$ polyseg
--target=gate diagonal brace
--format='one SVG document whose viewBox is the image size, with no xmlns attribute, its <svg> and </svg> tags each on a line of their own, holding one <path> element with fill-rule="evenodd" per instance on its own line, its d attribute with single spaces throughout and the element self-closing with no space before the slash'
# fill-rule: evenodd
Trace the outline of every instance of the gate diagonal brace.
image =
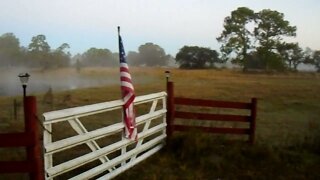
<svg viewBox="0 0 320 180">
<path fill-rule="evenodd" d="M 78 118 L 74 118 L 76 119 L 68 120 L 68 121 L 72 128 L 80 135 L 88 133 L 87 129 L 86 129 Z M 96 141 L 93 140 L 86 143 L 87 145 L 91 150 L 93 152 L 98 150 L 101 149 L 99 145 L 98 145 Z M 110 161 L 108 157 L 107 156 L 104 156 L 99 158 L 102 164 L 107 162 Z M 109 169 L 109 173 L 110 172 L 114 169 Z"/>
</svg>

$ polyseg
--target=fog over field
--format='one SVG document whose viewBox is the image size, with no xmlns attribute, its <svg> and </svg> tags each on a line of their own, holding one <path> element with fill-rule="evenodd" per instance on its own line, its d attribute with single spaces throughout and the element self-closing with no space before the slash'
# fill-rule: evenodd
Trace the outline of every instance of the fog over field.
<svg viewBox="0 0 320 180">
<path fill-rule="evenodd" d="M 85 73 L 77 73 L 75 69 L 59 70 L 39 70 L 23 68 L 2 68 L 0 71 L 0 96 L 9 96 L 22 95 L 23 91 L 18 75 L 26 72 L 30 74 L 30 76 L 27 88 L 27 94 L 39 93 L 43 93 L 47 92 L 51 87 L 53 91 L 60 91 L 91 87 L 97 87 L 109 85 L 115 85 L 120 84 L 119 75 L 114 71 L 118 69 L 111 70 L 114 72 L 105 75 L 104 73 L 100 74 L 89 75 Z M 150 77 L 133 77 L 133 81 L 140 84 L 146 83 L 150 83 L 153 79 Z"/>
</svg>

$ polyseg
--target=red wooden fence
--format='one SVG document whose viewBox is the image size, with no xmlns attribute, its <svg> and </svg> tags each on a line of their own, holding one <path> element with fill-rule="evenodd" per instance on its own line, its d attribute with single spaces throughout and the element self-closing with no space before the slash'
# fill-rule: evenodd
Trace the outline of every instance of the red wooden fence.
<svg viewBox="0 0 320 180">
<path fill-rule="evenodd" d="M 27 96 L 24 100 L 25 129 L 25 131 L 20 133 L 12 133 L 0 134 L 0 148 L 11 147 L 26 147 L 27 159 L 24 161 L 0 161 L 0 173 L 29 173 L 30 179 L 35 180 L 39 180 L 44 179 L 43 170 L 42 156 L 39 135 L 37 118 L 36 117 L 37 111 L 36 102 L 36 98 L 33 96 Z"/>
<path fill-rule="evenodd" d="M 204 132 L 213 133 L 230 134 L 249 135 L 249 141 L 252 145 L 255 140 L 255 127 L 256 117 L 257 99 L 253 97 L 250 103 L 238 102 L 220 101 L 210 100 L 194 99 L 188 98 L 174 97 L 174 86 L 173 82 L 167 82 L 167 88 L 168 98 L 167 105 L 168 109 L 167 114 L 167 134 L 169 138 L 174 131 L 188 131 L 192 130 L 197 129 Z M 174 124 L 175 118 L 186 119 L 202 120 L 213 121 L 221 121 L 244 122 L 249 123 L 249 127 L 247 128 L 206 127 L 201 126 L 179 125 Z M 222 108 L 241 109 L 246 109 L 250 111 L 250 115 L 241 115 L 219 114 L 207 114 L 203 113 L 191 112 L 177 111 L 175 107 L 177 105 L 197 106 L 208 107 Z"/>
</svg>

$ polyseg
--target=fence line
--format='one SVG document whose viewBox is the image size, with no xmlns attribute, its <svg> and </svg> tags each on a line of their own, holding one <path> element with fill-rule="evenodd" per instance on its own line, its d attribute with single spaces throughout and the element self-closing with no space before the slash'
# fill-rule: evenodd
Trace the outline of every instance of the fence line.
<svg viewBox="0 0 320 180">
<path fill-rule="evenodd" d="M 231 134 L 243 134 L 249 136 L 249 143 L 253 144 L 255 140 L 255 129 L 256 117 L 257 99 L 253 97 L 250 103 L 240 102 L 221 101 L 197 99 L 177 97 L 174 96 L 174 86 L 173 82 L 167 82 L 168 101 L 167 126 L 168 137 L 170 137 L 174 131 L 188 131 L 196 129 L 201 131 L 210 133 Z M 212 127 L 181 125 L 174 124 L 175 118 L 184 119 L 191 119 L 199 121 L 199 120 L 214 121 L 222 121 L 241 122 L 250 123 L 248 128 Z M 192 112 L 180 111 L 176 110 L 176 106 L 180 106 L 178 105 L 190 106 L 213 107 L 218 108 L 241 109 L 249 110 L 251 115 L 242 115 L 220 114 L 204 113 Z"/>
</svg>

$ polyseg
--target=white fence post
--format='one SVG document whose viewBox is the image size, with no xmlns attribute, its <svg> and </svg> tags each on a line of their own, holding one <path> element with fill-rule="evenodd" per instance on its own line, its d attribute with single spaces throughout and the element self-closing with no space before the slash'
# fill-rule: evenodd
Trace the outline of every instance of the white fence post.
<svg viewBox="0 0 320 180">
<path fill-rule="evenodd" d="M 126 148 L 128 147 L 124 146 L 121 150 L 121 155 L 124 155 L 126 152 Z M 125 136 L 125 129 L 123 129 L 122 134 L 122 140 L 126 139 Z M 124 113 L 122 110 L 122 122 L 125 123 L 124 120 Z M 124 166 L 126 163 L 126 161 L 123 161 L 121 164 L 121 166 Z"/>
</svg>

